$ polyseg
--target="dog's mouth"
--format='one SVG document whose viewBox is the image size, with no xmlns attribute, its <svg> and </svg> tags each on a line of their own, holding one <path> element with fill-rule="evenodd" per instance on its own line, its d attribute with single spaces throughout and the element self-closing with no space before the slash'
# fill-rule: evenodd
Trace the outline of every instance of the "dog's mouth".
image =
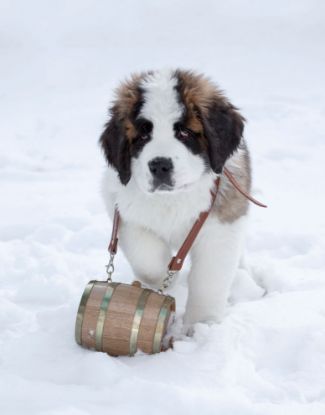
<svg viewBox="0 0 325 415">
<path fill-rule="evenodd" d="M 171 192 L 176 189 L 175 188 L 175 183 L 173 179 L 169 174 L 168 176 L 160 178 L 158 178 L 154 177 L 151 181 L 150 185 L 151 184 L 149 192 L 151 193 L 158 192 L 160 193 Z"/>
<path fill-rule="evenodd" d="M 167 193 L 176 193 L 186 191 L 190 189 L 191 187 L 191 183 L 187 183 L 179 186 L 172 185 L 164 183 L 162 183 L 155 186 L 154 184 L 149 191 L 149 193 L 160 193 L 158 194 Z"/>
<path fill-rule="evenodd" d="M 148 188 L 145 190 L 143 189 L 144 192 L 151 195 L 156 194 L 172 194 L 189 191 L 192 187 L 195 182 L 194 181 L 181 183 L 176 181 L 172 178 L 168 178 L 168 180 L 150 180 L 148 184 Z"/>
<path fill-rule="evenodd" d="M 162 184 L 153 185 L 151 189 L 150 188 L 150 193 L 158 192 L 161 193 L 166 192 L 170 192 L 176 189 L 173 187 L 175 186 L 164 183 L 160 183 Z"/>
</svg>

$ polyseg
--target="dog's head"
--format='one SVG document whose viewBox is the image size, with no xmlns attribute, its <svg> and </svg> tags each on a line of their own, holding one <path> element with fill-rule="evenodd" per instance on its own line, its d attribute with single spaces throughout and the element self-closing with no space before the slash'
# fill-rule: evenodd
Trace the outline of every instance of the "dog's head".
<svg viewBox="0 0 325 415">
<path fill-rule="evenodd" d="M 110 111 L 111 117 L 100 139 L 101 144 L 109 164 L 115 168 L 122 184 L 126 185 L 132 176 L 140 188 L 146 193 L 169 191 L 179 191 L 198 181 L 205 174 L 220 173 L 226 161 L 239 145 L 243 131 L 244 119 L 216 86 L 206 78 L 189 71 L 176 70 L 151 72 L 135 75 L 118 88 L 117 97 Z"/>
</svg>

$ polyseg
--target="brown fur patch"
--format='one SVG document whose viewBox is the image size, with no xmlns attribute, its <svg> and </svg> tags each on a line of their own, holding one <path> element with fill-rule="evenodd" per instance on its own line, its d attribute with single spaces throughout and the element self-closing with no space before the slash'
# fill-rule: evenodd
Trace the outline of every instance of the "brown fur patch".
<svg viewBox="0 0 325 415">
<path fill-rule="evenodd" d="M 117 116 L 124 129 L 126 135 L 129 141 L 131 141 L 135 138 L 137 134 L 136 129 L 131 119 L 136 107 L 141 99 L 141 90 L 140 85 L 142 81 L 146 79 L 148 75 L 152 74 L 152 71 L 145 72 L 132 74 L 130 78 L 121 83 L 115 91 L 115 97 L 113 109 L 114 114 Z"/>
<path fill-rule="evenodd" d="M 120 84 L 120 85 L 115 91 L 116 98 L 114 104 L 115 107 L 120 120 L 126 119 L 132 112 L 134 107 L 140 98 L 140 94 L 139 85 L 142 79 L 144 79 L 145 75 L 144 72 L 140 74 L 135 74 L 131 75 L 130 79 L 128 79 Z"/>
<path fill-rule="evenodd" d="M 228 180 L 226 176 L 221 175 L 220 190 L 216 200 L 215 206 L 212 212 L 216 214 L 219 220 L 224 223 L 231 223 L 247 213 L 249 206 L 248 200 L 235 189 Z M 251 191 L 251 171 L 249 155 L 246 144 L 243 140 L 236 155 L 236 153 L 226 162 L 226 166 L 236 179 L 242 189 L 248 193 Z"/>
<path fill-rule="evenodd" d="M 133 142 L 131 141 L 136 137 L 137 133 L 136 129 L 134 125 L 130 120 L 131 119 L 127 118 L 126 119 L 122 121 L 124 128 L 126 136 L 129 142 Z"/>
<path fill-rule="evenodd" d="M 187 110 L 186 127 L 190 129 L 196 133 L 203 134 L 204 132 L 203 126 L 198 113 L 195 109 L 193 105 L 189 105 L 188 107 L 187 105 Z"/>
<path fill-rule="evenodd" d="M 218 102 L 221 108 L 230 106 L 229 102 L 220 89 L 208 78 L 201 74 L 197 74 L 191 71 L 177 70 L 175 73 L 180 82 L 180 90 L 184 102 L 187 108 L 195 110 L 197 107 L 205 115 L 207 115 L 210 108 L 213 103 Z"/>
</svg>

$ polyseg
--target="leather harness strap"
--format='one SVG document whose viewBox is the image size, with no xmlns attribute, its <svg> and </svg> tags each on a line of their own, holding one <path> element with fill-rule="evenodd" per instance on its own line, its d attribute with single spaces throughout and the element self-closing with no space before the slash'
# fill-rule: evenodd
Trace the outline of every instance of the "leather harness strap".
<svg viewBox="0 0 325 415">
<path fill-rule="evenodd" d="M 238 183 L 235 178 L 225 166 L 223 170 L 223 171 L 225 175 L 227 178 L 236 189 L 238 191 L 245 197 L 252 202 L 258 206 L 265 208 L 268 206 L 260 202 L 255 199 L 250 195 L 243 190 Z"/>
<path fill-rule="evenodd" d="M 185 259 L 199 232 L 206 220 L 214 204 L 219 188 L 220 181 L 220 177 L 218 177 L 215 182 L 215 190 L 211 191 L 212 197 L 210 206 L 208 210 L 200 213 L 199 218 L 195 222 L 182 245 L 177 253 L 171 260 L 168 266 L 168 271 L 179 271 L 182 267 Z"/>
<path fill-rule="evenodd" d="M 215 189 L 211 193 L 212 197 L 210 206 L 208 210 L 200 213 L 199 218 L 195 222 L 182 245 L 175 256 L 171 260 L 168 266 L 168 271 L 175 272 L 181 270 L 185 259 L 197 236 L 208 216 L 215 202 L 220 185 L 220 176 L 215 181 Z M 117 251 L 118 237 L 117 237 L 120 220 L 120 216 L 117 206 L 114 212 L 113 226 L 110 243 L 108 249 L 109 252 L 113 257 Z M 223 171 L 225 175 L 233 186 L 245 197 L 252 202 L 261 207 L 267 208 L 267 206 L 256 200 L 244 191 L 228 169 L 224 168 Z"/>
<path fill-rule="evenodd" d="M 117 207 L 115 207 L 114 215 L 112 232 L 111 237 L 110 243 L 108 247 L 108 250 L 111 255 L 115 255 L 117 251 L 118 237 L 117 237 L 120 220 L 120 215 Z"/>
</svg>

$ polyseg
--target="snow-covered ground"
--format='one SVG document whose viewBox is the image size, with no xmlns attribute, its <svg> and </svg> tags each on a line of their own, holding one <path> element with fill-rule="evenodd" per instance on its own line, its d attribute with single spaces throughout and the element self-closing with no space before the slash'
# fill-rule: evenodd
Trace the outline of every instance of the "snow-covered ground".
<svg viewBox="0 0 325 415">
<path fill-rule="evenodd" d="M 198 414 L 246 415 L 263 414 L 325 414 L 325 200 L 324 194 L 325 130 L 325 27 L 325 5 L 323 1 L 218 1 L 170 0 L 72 1 L 0 0 L 0 196 L 0 411 L 2 415 Z M 82 349 L 75 344 L 73 335 L 76 310 L 85 285 L 90 279 L 103 277 L 110 227 L 99 192 L 99 181 L 105 166 L 97 144 L 114 85 L 132 71 L 163 66 L 193 68 L 208 74 L 221 85 L 247 118 L 246 137 L 252 151 L 254 172 L 254 194 L 270 205 L 267 211 L 251 206 L 251 224 L 247 241 L 247 255 L 253 274 L 267 290 L 266 297 L 251 299 L 245 287 L 238 287 L 223 324 L 213 326 L 197 325 L 194 336 L 179 338 L 173 350 L 158 355 L 115 358 Z M 177 299 L 179 323 L 186 296 L 185 271 L 173 292 Z M 126 282 L 133 276 L 121 251 L 118 256 L 116 278 Z"/>
</svg>

